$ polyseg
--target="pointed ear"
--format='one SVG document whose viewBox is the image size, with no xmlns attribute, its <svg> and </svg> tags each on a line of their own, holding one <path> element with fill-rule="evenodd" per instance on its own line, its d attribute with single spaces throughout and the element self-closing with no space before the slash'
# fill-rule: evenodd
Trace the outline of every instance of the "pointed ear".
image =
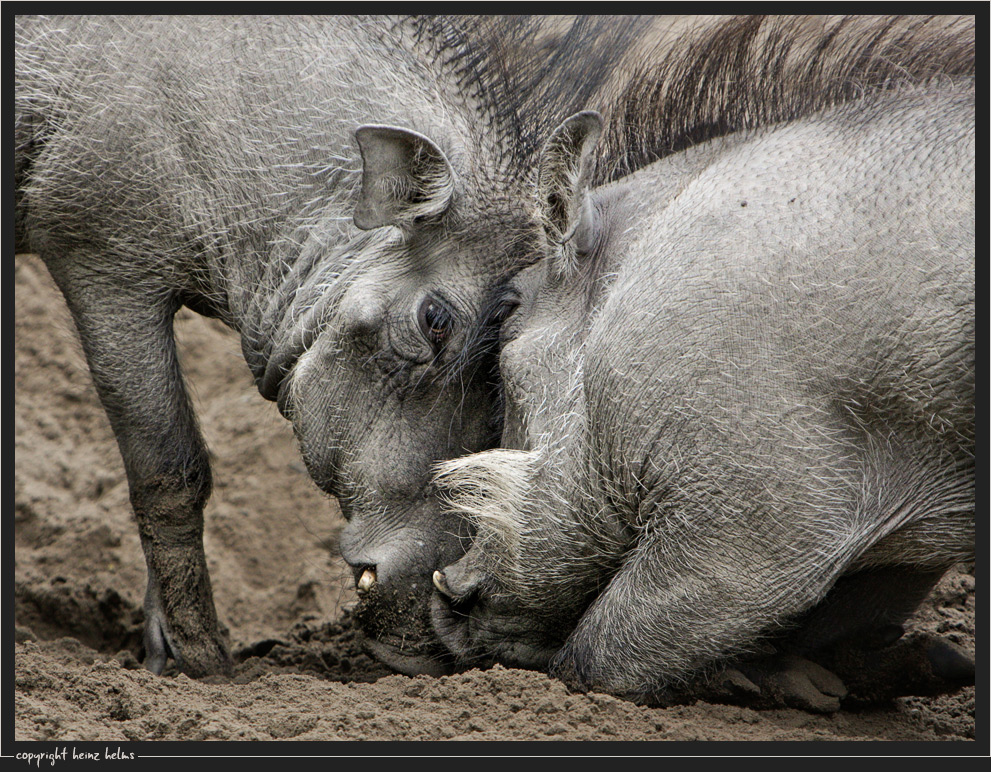
<svg viewBox="0 0 991 772">
<path fill-rule="evenodd" d="M 364 125 L 355 130 L 363 162 L 363 171 L 361 191 L 353 216 L 354 225 L 364 231 L 389 225 L 407 225 L 419 217 L 439 216 L 447 210 L 453 193 L 455 177 L 451 165 L 442 150 L 427 137 L 409 129 L 378 125 Z"/>
<path fill-rule="evenodd" d="M 602 131 L 603 122 L 600 114 L 593 111 L 584 111 L 567 118 L 551 135 L 541 152 L 538 167 L 537 193 L 539 213 L 549 240 L 556 244 L 565 244 L 578 232 L 593 225 L 587 219 L 593 215 L 592 207 L 585 199 L 585 185 L 589 170 L 589 157 Z"/>
</svg>

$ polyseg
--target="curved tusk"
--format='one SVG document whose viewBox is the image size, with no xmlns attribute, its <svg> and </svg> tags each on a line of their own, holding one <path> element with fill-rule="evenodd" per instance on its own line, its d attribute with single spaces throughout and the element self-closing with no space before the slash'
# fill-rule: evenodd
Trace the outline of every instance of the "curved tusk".
<svg viewBox="0 0 991 772">
<path fill-rule="evenodd" d="M 443 595 L 447 597 L 452 597 L 452 594 L 446 583 L 446 578 L 443 572 L 439 570 L 434 570 L 432 577 L 433 584 L 438 591 Z"/>
</svg>

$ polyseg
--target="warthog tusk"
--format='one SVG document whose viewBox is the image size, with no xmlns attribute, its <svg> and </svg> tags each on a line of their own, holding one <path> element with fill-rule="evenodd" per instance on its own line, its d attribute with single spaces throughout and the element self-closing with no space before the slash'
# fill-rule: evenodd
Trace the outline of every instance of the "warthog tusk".
<svg viewBox="0 0 991 772">
<path fill-rule="evenodd" d="M 366 592 L 376 583 L 376 575 L 374 570 L 369 568 L 370 569 L 365 569 L 357 583 L 357 592 L 362 593 Z"/>
<path fill-rule="evenodd" d="M 432 576 L 432 580 L 435 587 L 441 594 L 447 597 L 451 597 L 452 593 L 446 584 L 446 578 L 443 572 L 439 570 L 435 570 Z"/>
</svg>

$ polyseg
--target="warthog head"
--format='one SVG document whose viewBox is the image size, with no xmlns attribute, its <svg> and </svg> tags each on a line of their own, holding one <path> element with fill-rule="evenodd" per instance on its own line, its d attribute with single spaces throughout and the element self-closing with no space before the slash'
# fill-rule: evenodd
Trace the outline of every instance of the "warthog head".
<svg viewBox="0 0 991 772">
<path fill-rule="evenodd" d="M 496 363 L 495 330 L 512 303 L 501 291 L 509 275 L 543 247 L 544 231 L 532 210 L 512 204 L 525 199 L 530 180 L 481 181 L 466 158 L 453 159 L 427 137 L 410 130 L 384 126 L 363 126 L 356 131 L 365 167 L 353 224 L 367 232 L 352 259 L 330 276 L 316 271 L 298 293 L 300 312 L 269 366 L 281 409 L 292 421 L 309 473 L 322 489 L 337 496 L 347 523 L 341 538 L 342 555 L 353 568 L 361 602 L 356 614 L 372 653 L 403 673 L 445 673 L 449 664 L 428 623 L 432 572 L 461 558 L 471 539 L 462 518 L 442 514 L 430 481 L 434 464 L 495 445 L 500 435 L 501 409 L 493 384 Z M 551 157 L 556 143 L 582 141 L 591 118 L 582 113 L 563 123 L 549 144 Z"/>
</svg>

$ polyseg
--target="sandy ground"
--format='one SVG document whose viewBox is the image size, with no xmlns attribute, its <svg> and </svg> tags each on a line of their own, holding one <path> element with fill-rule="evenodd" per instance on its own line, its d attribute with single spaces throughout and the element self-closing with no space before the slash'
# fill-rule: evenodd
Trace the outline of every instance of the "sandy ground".
<svg viewBox="0 0 991 772">
<path fill-rule="evenodd" d="M 178 324 L 182 354 L 213 460 L 215 491 L 206 511 L 206 549 L 218 608 L 238 661 L 234 678 L 195 681 L 171 670 L 157 677 L 139 666 L 144 567 L 117 448 L 93 388 L 65 308 L 41 262 L 33 256 L 15 258 L 16 443 L 14 528 L 5 532 L 15 542 L 13 594 L 5 583 L 5 599 L 14 598 L 14 739 L 59 741 L 230 740 L 818 740 L 957 741 L 975 738 L 975 689 L 933 698 L 909 697 L 870 707 L 853 702 L 832 716 L 699 703 L 665 709 L 645 708 L 602 694 L 574 694 L 543 674 L 496 667 L 442 678 L 397 676 L 364 655 L 346 609 L 355 599 L 335 542 L 342 524 L 335 502 L 318 491 L 302 468 L 288 422 L 254 390 L 235 337 L 219 323 L 182 311 Z M 975 649 L 975 601 L 972 565 L 949 573 L 919 613 L 915 628 L 941 633 L 973 653 Z M 964 753 L 986 753 L 986 725 Z M 664 747 L 637 745 L 637 753 L 664 755 Z"/>
</svg>

